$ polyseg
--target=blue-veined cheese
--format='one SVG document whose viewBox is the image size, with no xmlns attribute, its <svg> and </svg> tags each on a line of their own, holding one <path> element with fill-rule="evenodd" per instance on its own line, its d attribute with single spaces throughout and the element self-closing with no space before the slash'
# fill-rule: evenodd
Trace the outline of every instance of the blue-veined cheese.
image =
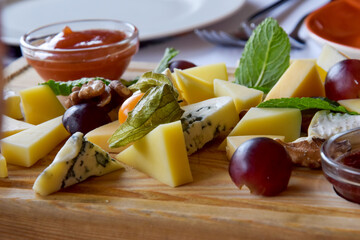
<svg viewBox="0 0 360 240">
<path fill-rule="evenodd" d="M 33 187 L 34 190 L 41 195 L 47 195 L 85 180 L 91 176 L 100 176 L 122 168 L 122 165 L 117 161 L 111 158 L 109 154 L 95 144 L 85 140 L 82 133 L 78 132 L 70 137 L 55 157 L 54 161 L 42 172 L 36 180 Z"/>
<path fill-rule="evenodd" d="M 231 97 L 225 96 L 223 97 L 213 98 L 201 102 L 181 107 L 185 111 L 181 119 L 188 156 L 203 147 L 208 142 L 219 136 L 226 136 L 238 122 L 239 118 L 233 101 Z"/>
</svg>

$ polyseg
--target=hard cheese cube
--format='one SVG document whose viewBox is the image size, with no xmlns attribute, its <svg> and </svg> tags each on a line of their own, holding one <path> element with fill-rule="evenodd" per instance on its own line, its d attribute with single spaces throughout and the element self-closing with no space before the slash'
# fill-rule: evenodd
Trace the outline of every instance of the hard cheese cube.
<svg viewBox="0 0 360 240">
<path fill-rule="evenodd" d="M 356 99 L 349 99 L 339 100 L 338 103 L 344 107 L 349 111 L 351 111 L 355 112 L 360 113 L 360 99 L 358 98 Z"/>
<path fill-rule="evenodd" d="M 0 178 L 4 178 L 8 176 L 8 173 L 6 160 L 4 156 L 0 153 Z"/>
<path fill-rule="evenodd" d="M 233 100 L 236 108 L 237 113 L 240 113 L 242 110 L 257 106 L 262 100 L 263 94 L 263 92 L 255 89 L 248 88 L 244 86 L 234 83 L 227 81 L 216 79 L 214 81 L 214 93 L 215 97 L 228 96 L 232 97 Z"/>
<path fill-rule="evenodd" d="M 225 63 L 217 63 L 215 64 L 210 64 L 202 66 L 185 69 L 184 72 L 191 75 L 202 79 L 210 83 L 212 83 L 214 79 L 219 79 L 228 80 L 228 78 L 227 69 Z"/>
<path fill-rule="evenodd" d="M 344 55 L 332 47 L 326 44 L 325 44 L 322 49 L 321 53 L 317 59 L 316 62 L 316 66 L 320 76 L 321 80 L 324 82 L 328 71 L 332 66 L 339 62 L 348 58 Z"/>
<path fill-rule="evenodd" d="M 301 113 L 299 109 L 291 108 L 251 108 L 244 116 L 235 127 L 229 136 L 254 135 L 278 135 L 286 137 L 284 140 L 288 142 L 293 141 L 300 137 L 301 126 L 302 118 Z M 226 140 L 221 144 L 220 149 L 225 150 L 226 144 Z"/>
<path fill-rule="evenodd" d="M 30 167 L 37 161 L 48 154 L 51 150 L 67 137 L 69 136 L 69 134 L 64 127 L 62 123 L 62 116 L 56 118 L 43 123 L 18 133 L 8 137 L 1 140 L 1 151 L 8 163 L 26 167 Z"/>
<path fill-rule="evenodd" d="M 21 99 L 23 109 L 24 113 L 24 118 L 26 122 L 36 125 L 54 118 L 64 114 L 65 110 L 60 102 L 49 86 L 41 85 L 30 88 L 25 89 L 19 92 Z"/>
<path fill-rule="evenodd" d="M 175 122 L 160 125 L 141 139 L 117 155 L 116 159 L 154 178 L 167 185 L 174 187 L 187 183 L 192 182 L 192 176 L 187 155 L 183 133 L 180 120 Z"/>
<path fill-rule="evenodd" d="M 227 137 L 226 142 L 227 143 L 226 148 L 226 155 L 229 160 L 233 157 L 232 156 L 238 147 L 244 142 L 253 138 L 261 137 L 265 137 L 273 139 L 279 139 L 283 141 L 284 141 L 285 136 L 275 135 L 249 135 L 247 136 L 231 136 Z"/>
<path fill-rule="evenodd" d="M 1 132 L 0 137 L 0 138 L 4 138 L 12 135 L 27 129 L 33 127 L 34 125 L 21 121 L 3 115 Z"/>
<path fill-rule="evenodd" d="M 266 96 L 265 100 L 277 98 L 303 97 L 325 97 L 325 92 L 324 85 L 320 78 L 315 65 L 314 61 L 310 60 L 295 60 L 289 67 L 282 76 L 279 80 Z"/>
<path fill-rule="evenodd" d="M 4 114 L 12 118 L 17 119 L 23 119 L 23 117 L 20 106 L 21 99 L 19 95 L 12 91 L 4 91 L 4 103 L 5 109 Z"/>
</svg>

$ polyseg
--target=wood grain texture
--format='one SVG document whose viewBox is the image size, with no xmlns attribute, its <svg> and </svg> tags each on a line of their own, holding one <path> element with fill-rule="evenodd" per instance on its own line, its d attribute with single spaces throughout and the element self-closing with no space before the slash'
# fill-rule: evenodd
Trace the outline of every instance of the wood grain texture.
<svg viewBox="0 0 360 240">
<path fill-rule="evenodd" d="M 37 176 L 53 159 L 60 146 L 29 169 L 8 164 L 9 178 L 0 179 L 0 239 L 360 239 L 360 205 L 349 202 L 337 196 L 320 171 L 298 168 L 294 170 L 287 190 L 277 197 L 260 197 L 249 194 L 248 188 L 237 189 L 227 173 L 228 163 L 224 153 L 216 150 L 216 141 L 207 145 L 205 149 L 191 156 L 190 161 L 194 182 L 177 188 L 172 188 L 162 184 L 131 168 L 124 169 L 101 177 L 91 178 L 86 181 L 46 197 L 41 197 L 33 192 L 32 186 Z M 25 87 L 37 84 L 40 80 L 32 68 L 27 68 L 17 75 L 12 76 L 8 87 L 17 91 Z M 153 68 L 156 64 L 140 63 L 132 63 L 125 76 L 131 78 Z M 7 74 L 13 74 L 24 62 L 20 60 L 13 64 Z"/>
</svg>

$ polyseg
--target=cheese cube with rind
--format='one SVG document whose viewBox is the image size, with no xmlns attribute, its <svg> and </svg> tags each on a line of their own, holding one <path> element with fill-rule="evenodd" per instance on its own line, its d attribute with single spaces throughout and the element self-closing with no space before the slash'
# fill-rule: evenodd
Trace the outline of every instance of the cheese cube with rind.
<svg viewBox="0 0 360 240">
<path fill-rule="evenodd" d="M 12 135 L 27 129 L 32 127 L 35 125 L 26 122 L 17 120 L 4 115 L 3 114 L 2 123 L 0 138 L 4 138 Z"/>
<path fill-rule="evenodd" d="M 69 136 L 69 134 L 64 127 L 62 123 L 62 116 L 53 119 L 5 138 L 1 140 L 1 151 L 8 163 L 12 164 L 26 167 L 30 167 L 40 159 L 44 157 L 60 143 Z"/>
<path fill-rule="evenodd" d="M 319 56 L 316 61 L 316 66 L 322 81 L 325 82 L 325 80 L 327 73 L 332 66 L 341 61 L 348 59 L 348 57 L 338 51 L 334 48 L 327 44 L 326 43 L 323 47 L 321 52 Z"/>
<path fill-rule="evenodd" d="M 316 64 L 311 60 L 294 60 L 294 61 L 285 72 L 278 81 L 273 87 L 267 95 L 265 99 L 266 100 L 277 98 L 305 97 L 325 97 L 325 90 L 323 82 L 322 82 L 316 69 Z"/>
<path fill-rule="evenodd" d="M 21 102 L 24 114 L 24 118 L 26 122 L 36 125 L 57 117 L 63 115 L 65 111 L 65 109 L 49 86 L 44 85 L 37 86 L 25 89 L 19 92 L 21 98 Z"/>
<path fill-rule="evenodd" d="M 116 156 L 116 159 L 148 175 L 169 186 L 174 187 L 188 183 L 193 181 L 186 150 L 184 138 L 180 121 L 159 125 L 152 131 Z"/>
<path fill-rule="evenodd" d="M 251 108 L 244 116 L 235 127 L 229 135 L 230 136 L 255 135 L 277 135 L 284 136 L 286 142 L 293 141 L 300 137 L 302 117 L 300 110 L 295 108 Z M 220 147 L 221 150 L 225 150 L 226 144 L 225 140 Z"/>
<path fill-rule="evenodd" d="M 234 103 L 231 97 L 225 96 L 223 97 L 213 98 L 201 102 L 181 107 L 185 111 L 182 116 L 181 119 L 188 155 L 190 155 L 203 147 L 208 142 L 219 136 L 227 136 L 239 120 L 239 116 L 236 111 Z"/>
<path fill-rule="evenodd" d="M 4 156 L 0 153 L 0 178 L 3 178 L 8 177 L 8 172 L 6 160 Z"/>
<path fill-rule="evenodd" d="M 231 159 L 234 153 L 239 146 L 246 141 L 251 139 L 261 137 L 265 137 L 273 139 L 279 139 L 282 141 L 284 141 L 285 137 L 284 136 L 276 135 L 249 135 L 245 136 L 231 136 L 227 137 L 226 142 L 226 155 L 229 161 Z"/>
<path fill-rule="evenodd" d="M 228 96 L 232 97 L 233 101 L 234 101 L 237 113 L 239 113 L 243 110 L 251 108 L 256 106 L 261 102 L 263 97 L 263 93 L 262 91 L 246 87 L 232 82 L 216 79 L 214 81 L 214 93 L 215 97 Z"/>
<path fill-rule="evenodd" d="M 84 138 L 82 133 L 78 132 L 72 135 L 56 155 L 54 160 L 37 178 L 33 186 L 34 191 L 44 196 L 55 192 L 63 188 L 76 184 L 85 180 L 91 176 L 101 176 L 124 167 L 117 161 L 111 158 L 109 154 L 98 146 L 88 141 Z"/>
</svg>

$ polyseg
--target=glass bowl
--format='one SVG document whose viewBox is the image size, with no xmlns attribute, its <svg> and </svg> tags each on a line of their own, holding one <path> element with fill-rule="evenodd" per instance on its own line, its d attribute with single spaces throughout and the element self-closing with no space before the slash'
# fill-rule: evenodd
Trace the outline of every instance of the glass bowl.
<svg viewBox="0 0 360 240">
<path fill-rule="evenodd" d="M 333 187 L 337 194 L 346 199 L 353 202 L 360 203 L 360 128 L 354 129 L 337 134 L 325 141 L 321 148 L 322 168 L 325 176 L 330 183 L 332 183 Z"/>
<path fill-rule="evenodd" d="M 23 55 L 29 63 L 45 81 L 52 79 L 58 81 L 62 81 L 75 80 L 84 77 L 101 77 L 112 80 L 119 79 L 126 69 L 129 64 L 132 57 L 138 50 L 139 46 L 138 29 L 133 25 L 124 21 L 101 19 L 90 19 L 86 20 L 80 20 L 61 22 L 44 26 L 31 31 L 22 36 L 20 40 L 20 47 Z M 80 48 L 48 48 L 44 47 L 43 43 L 48 41 L 62 31 L 65 27 L 69 27 L 73 32 L 79 32 L 95 30 L 106 30 L 112 32 L 120 31 L 125 35 L 123 39 L 119 41 L 107 44 L 88 46 Z"/>
</svg>

